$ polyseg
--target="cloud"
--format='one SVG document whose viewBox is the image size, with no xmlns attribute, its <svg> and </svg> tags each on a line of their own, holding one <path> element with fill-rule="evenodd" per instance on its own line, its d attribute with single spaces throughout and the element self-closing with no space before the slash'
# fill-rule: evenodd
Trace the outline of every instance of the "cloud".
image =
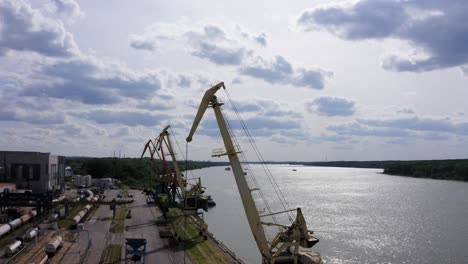
<svg viewBox="0 0 468 264">
<path fill-rule="evenodd" d="M 216 25 L 208 25 L 210 24 L 204 26 L 202 31 L 196 29 L 192 29 L 186 32 L 184 35 L 187 39 L 188 43 L 190 43 L 193 50 L 191 53 L 194 56 L 211 61 L 213 63 L 221 65 L 240 65 L 243 61 L 252 51 L 248 49 L 246 44 L 232 36 L 228 37 L 224 29 Z"/>
<path fill-rule="evenodd" d="M 197 48 L 191 54 L 202 59 L 207 59 L 212 62 L 216 64 L 223 65 L 239 65 L 243 60 L 246 54 L 246 50 L 242 48 L 236 48 L 224 47 L 206 42 L 201 42 L 197 44 Z"/>
<path fill-rule="evenodd" d="M 197 25 L 158 23 L 154 23 L 146 28 L 143 34 L 134 34 L 130 35 L 130 47 L 142 50 L 155 50 L 157 46 L 165 46 L 164 42 L 176 41 L 190 48 L 190 54 L 196 57 L 207 60 L 218 65 L 238 65 L 252 52 L 247 46 L 247 44 L 241 36 L 236 36 L 235 32 L 228 34 L 225 29 L 218 25 L 211 24 Z"/>
<path fill-rule="evenodd" d="M 265 34 L 264 32 L 254 37 L 254 40 L 261 45 L 265 47 L 266 45 L 267 47 L 267 37 L 266 32 Z"/>
<path fill-rule="evenodd" d="M 350 142 L 351 140 L 351 138 L 349 136 L 335 135 L 322 134 L 317 138 L 321 141 L 338 142 Z"/>
<path fill-rule="evenodd" d="M 326 74 L 319 70 L 313 70 L 301 68 L 294 69 L 291 63 L 281 56 L 277 56 L 272 60 L 268 61 L 259 56 L 251 63 L 247 63 L 248 66 L 244 66 L 239 69 L 239 74 L 260 79 L 261 79 L 269 83 L 275 83 L 288 84 L 300 87 L 306 87 L 314 89 L 324 89 Z"/>
<path fill-rule="evenodd" d="M 403 108 L 399 110 L 398 109 L 397 113 L 402 114 L 413 114 L 415 113 L 414 110 L 413 110 L 409 108 Z"/>
<path fill-rule="evenodd" d="M 138 50 L 143 50 L 152 51 L 156 50 L 156 45 L 154 41 L 147 39 L 137 35 L 131 35 L 129 41 L 131 47 Z"/>
<path fill-rule="evenodd" d="M 461 69 L 464 75 L 467 76 L 468 76 L 468 67 L 461 67 Z"/>
<path fill-rule="evenodd" d="M 128 136 L 130 135 L 130 131 L 128 127 L 122 127 L 118 128 L 115 132 L 110 135 L 112 137 L 121 137 Z"/>
<path fill-rule="evenodd" d="M 302 115 L 286 110 L 276 109 L 276 113 L 267 106 L 262 108 L 262 104 L 269 104 L 270 102 L 265 101 L 257 104 L 249 103 L 242 105 L 238 105 L 238 110 L 244 112 L 242 119 L 250 134 L 257 137 L 270 137 L 274 135 L 301 137 L 305 137 L 301 127 L 302 120 Z M 209 117 L 200 122 L 200 133 L 209 136 L 219 136 L 219 130 L 217 122 L 213 117 Z M 245 136 L 242 123 L 237 119 L 231 119 L 227 118 L 228 126 L 233 130 L 236 135 L 241 137 Z M 225 114 L 228 116 L 234 116 L 228 110 L 224 109 Z"/>
<path fill-rule="evenodd" d="M 78 19 L 84 16 L 84 14 L 81 9 L 79 5 L 73 0 L 52 0 L 53 4 L 53 7 L 55 12 L 60 15 L 61 19 L 69 22 L 73 22 Z"/>
<path fill-rule="evenodd" d="M 395 128 L 379 128 L 367 126 L 357 123 L 348 123 L 350 124 L 330 125 L 327 128 L 327 130 L 337 133 L 338 135 L 357 136 L 365 136 L 386 137 L 409 137 L 413 135 L 409 132 L 401 129 Z"/>
<path fill-rule="evenodd" d="M 256 65 L 246 66 L 240 69 L 241 74 L 261 79 L 271 83 L 278 82 L 285 82 L 293 72 L 291 64 L 285 59 L 281 56 L 277 56 L 271 61 L 265 61 L 261 58 L 258 58 Z"/>
<path fill-rule="evenodd" d="M 66 60 L 60 60 L 40 65 L 36 65 L 38 69 L 32 79 L 42 79 L 43 81 L 26 85 L 20 95 L 27 96 L 40 97 L 47 96 L 55 98 L 77 101 L 87 104 L 113 104 L 121 102 L 123 98 L 143 99 L 149 97 L 161 88 L 161 83 L 159 79 L 159 75 L 155 72 L 137 72 L 130 69 L 123 65 L 101 60 L 97 58 L 89 56 L 84 56 Z"/>
<path fill-rule="evenodd" d="M 315 30 L 322 28 L 343 39 L 350 40 L 381 39 L 400 39 L 418 50 L 407 55 L 393 54 L 383 60 L 383 67 L 388 70 L 420 72 L 446 68 L 468 64 L 468 45 L 464 44 L 468 42 L 468 4 L 464 0 L 441 1 L 426 1 L 422 0 L 408 1 L 384 1 L 362 0 L 350 6 L 335 6 L 321 7 L 310 10 L 303 11 L 297 21 L 298 25 L 307 30 Z"/>
<path fill-rule="evenodd" d="M 4 93 L 0 92 L 0 121 L 14 121 L 37 125 L 42 125 L 63 124 L 66 120 L 66 116 L 63 112 L 54 110 L 55 102 L 49 98 L 41 98 L 37 99 L 17 96 L 12 90 Z"/>
<path fill-rule="evenodd" d="M 298 19 L 298 24 L 307 30 L 313 30 L 320 26 L 324 26 L 329 31 L 345 39 L 355 40 L 386 37 L 392 34 L 398 29 L 402 22 L 406 21 L 407 17 L 401 4 L 395 1 L 377 1 L 368 0 L 364 1 L 360 1 L 350 8 L 340 7 L 327 7 L 304 11 Z"/>
<path fill-rule="evenodd" d="M 240 100 L 233 100 L 232 102 L 236 108 L 238 112 L 246 116 L 254 116 L 252 115 L 261 116 L 267 116 L 275 118 L 280 118 L 299 119 L 303 118 L 302 112 L 295 111 L 286 103 L 281 102 L 262 98 L 253 98 L 251 97 L 246 99 Z M 230 109 L 224 109 L 230 113 Z"/>
<path fill-rule="evenodd" d="M 58 128 L 62 130 L 66 136 L 77 136 L 81 134 L 82 130 L 81 128 L 75 125 L 71 124 L 66 124 L 59 127 Z"/>
<path fill-rule="evenodd" d="M 174 87 L 175 89 L 184 88 L 198 88 L 203 87 L 203 90 L 210 86 L 215 78 L 203 72 L 192 71 L 190 72 L 175 72 L 171 70 L 163 69 L 158 71 L 159 75 L 161 75 L 165 87 L 172 91 Z"/>
<path fill-rule="evenodd" d="M 23 122 L 31 124 L 44 125 L 59 124 L 63 124 L 65 121 L 65 114 L 58 112 L 36 112 L 26 111 L 22 109 L 4 109 L 0 108 L 0 121 L 16 121 Z"/>
<path fill-rule="evenodd" d="M 10 51 L 28 51 L 33 52 L 50 57 L 70 57 L 78 53 L 79 50 L 73 38 L 72 34 L 65 29 L 63 24 L 60 20 L 49 17 L 45 17 L 43 13 L 36 9 L 33 9 L 29 3 L 23 0 L 1 0 L 0 5 L 0 56 L 5 54 Z"/>
<path fill-rule="evenodd" d="M 379 127 L 393 128 L 417 131 L 443 132 L 461 135 L 468 135 L 468 122 L 456 123 L 447 118 L 442 119 L 426 118 L 413 117 L 411 118 L 399 118 L 383 120 L 374 120 L 358 119 L 359 123 L 370 126 Z"/>
<path fill-rule="evenodd" d="M 279 55 L 269 58 L 258 55 L 254 44 L 267 45 L 267 35 L 263 32 L 257 35 L 249 33 L 238 24 L 233 28 L 224 28 L 218 25 L 210 24 L 192 25 L 159 23 L 155 23 L 145 29 L 143 34 L 135 34 L 130 37 L 135 40 L 130 45 L 135 48 L 152 50 L 155 44 L 174 41 L 185 46 L 189 46 L 191 55 L 218 65 L 231 66 L 236 66 L 240 75 L 247 76 L 263 80 L 272 84 L 289 84 L 298 87 L 305 87 L 315 89 L 324 89 L 325 79 L 333 74 L 324 70 L 298 66 L 294 65 L 285 58 Z M 166 46 L 170 44 L 161 44 L 158 46 Z"/>
<path fill-rule="evenodd" d="M 306 107 L 309 113 L 316 113 L 323 116 L 350 116 L 354 114 L 355 110 L 355 102 L 343 98 L 333 97 L 321 97 L 315 99 L 312 101 L 306 103 Z"/>
<path fill-rule="evenodd" d="M 330 125 L 325 129 L 334 133 L 339 137 L 349 136 L 366 137 L 376 137 L 391 138 L 385 142 L 388 144 L 399 144 L 406 141 L 410 138 L 413 140 L 421 140 L 434 141 L 449 140 L 456 136 L 468 136 L 468 122 L 455 122 L 447 118 L 444 119 L 411 117 L 413 118 L 399 118 L 376 120 L 378 119 L 358 119 L 350 123 Z"/>
<path fill-rule="evenodd" d="M 234 103 L 238 111 L 242 113 L 247 112 L 258 112 L 262 109 L 259 103 L 249 102 L 244 102 L 235 100 Z"/>
<path fill-rule="evenodd" d="M 261 117 L 253 117 L 243 121 L 246 123 L 247 128 L 255 130 L 258 129 L 273 129 L 273 130 L 277 129 L 281 130 L 286 129 L 293 129 L 300 128 L 300 124 L 297 120 L 287 119 L 278 120 L 280 119 L 274 119 L 270 117 L 265 117 L 259 116 Z"/>
<path fill-rule="evenodd" d="M 385 143 L 389 145 L 406 145 L 408 144 L 407 140 L 403 139 L 389 139 L 391 140 L 386 140 Z"/>
<path fill-rule="evenodd" d="M 97 110 L 94 110 L 86 112 L 71 114 L 80 118 L 92 121 L 99 124 L 121 124 L 131 126 L 144 126 L 148 127 L 160 125 L 170 117 L 164 114 L 155 114 L 147 112 L 140 112 L 127 110 L 125 111 L 98 110 Z"/>
</svg>

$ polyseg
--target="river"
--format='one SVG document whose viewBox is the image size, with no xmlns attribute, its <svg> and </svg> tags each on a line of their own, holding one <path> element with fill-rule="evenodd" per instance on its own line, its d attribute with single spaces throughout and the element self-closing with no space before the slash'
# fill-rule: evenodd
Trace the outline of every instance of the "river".
<svg viewBox="0 0 468 264">
<path fill-rule="evenodd" d="M 291 208 L 301 207 L 309 227 L 321 241 L 313 249 L 321 253 L 324 263 L 360 263 L 468 263 L 468 183 L 442 180 L 422 179 L 384 175 L 380 169 L 367 169 L 278 165 L 268 165 Z M 251 234 L 232 173 L 220 166 L 191 171 L 189 177 L 201 177 L 203 185 L 207 188 L 206 194 L 211 194 L 218 205 L 203 214 L 209 226 L 210 231 L 247 263 L 261 263 L 260 255 Z M 261 174 L 261 165 L 249 165 L 246 169 L 247 176 Z M 269 196 L 273 192 L 262 177 L 257 177 L 262 188 Z"/>
</svg>

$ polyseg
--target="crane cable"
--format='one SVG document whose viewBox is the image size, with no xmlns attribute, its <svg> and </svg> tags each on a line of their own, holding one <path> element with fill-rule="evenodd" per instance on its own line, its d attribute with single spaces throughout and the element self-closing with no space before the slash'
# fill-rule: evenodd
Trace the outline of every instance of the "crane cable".
<svg viewBox="0 0 468 264">
<path fill-rule="evenodd" d="M 172 135 L 174 135 L 172 138 L 173 138 L 175 143 L 176 143 L 179 153 L 181 153 L 183 159 L 185 159 L 185 176 L 188 181 L 188 174 L 190 174 L 191 178 L 191 179 L 195 179 L 195 177 L 192 172 L 187 169 L 188 167 L 188 142 L 186 142 L 186 152 L 185 157 L 180 146 L 177 140 L 174 132 L 173 131 L 171 126 L 169 126 L 170 131 Z M 175 156 L 175 153 L 174 154 Z"/>
<path fill-rule="evenodd" d="M 265 195 L 261 188 L 259 188 L 260 186 L 258 182 L 255 177 L 254 178 L 251 172 L 253 171 L 249 169 L 250 173 L 248 173 L 249 178 L 251 179 L 255 188 L 257 188 L 261 198 L 267 210 L 268 214 L 274 213 L 268 201 L 268 199 L 266 199 Z M 247 160 L 243 151 L 241 151 L 240 145 L 237 140 L 236 136 L 234 135 L 232 127 L 229 121 L 229 117 L 225 111 L 224 113 L 229 132 L 232 138 L 236 148 L 240 155 L 242 160 L 243 160 L 243 164 L 247 165 Z M 275 215 L 271 215 L 272 219 L 275 223 L 277 223 L 277 219 L 276 219 Z"/>
<path fill-rule="evenodd" d="M 269 181 L 275 191 L 276 194 L 279 199 L 282 206 L 285 211 L 290 208 L 289 204 L 286 199 L 279 186 L 268 167 L 267 168 L 266 163 L 253 138 L 250 133 L 237 108 L 233 102 L 227 89 L 224 89 L 228 99 L 247 137 L 249 142 L 253 149 L 262 166 Z M 289 212 L 286 213 L 291 223 L 293 220 Z"/>
</svg>

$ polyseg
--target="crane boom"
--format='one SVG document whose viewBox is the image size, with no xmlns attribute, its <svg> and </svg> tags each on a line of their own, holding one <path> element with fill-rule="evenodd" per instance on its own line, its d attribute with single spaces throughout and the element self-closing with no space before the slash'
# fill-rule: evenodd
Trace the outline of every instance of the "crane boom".
<svg viewBox="0 0 468 264">
<path fill-rule="evenodd" d="M 303 263 L 321 263 L 320 255 L 312 257 L 306 254 L 302 254 L 299 251 L 300 246 L 310 248 L 319 241 L 312 236 L 313 232 L 308 231 L 306 223 L 300 208 L 296 208 L 296 220 L 289 226 L 281 226 L 282 230 L 278 233 L 270 243 L 268 242 L 263 225 L 272 225 L 272 223 L 262 222 L 260 218 L 268 215 L 260 216 L 253 199 L 252 192 L 258 189 L 250 189 L 237 154 L 239 153 L 235 148 L 225 120 L 221 110 L 222 103 L 219 102 L 215 94 L 220 88 L 225 88 L 224 83 L 220 82 L 205 92 L 192 126 L 186 141 L 191 142 L 194 134 L 207 108 L 211 107 L 214 109 L 216 120 L 218 124 L 226 151 L 225 153 L 213 155 L 216 156 L 227 155 L 229 159 L 235 179 L 251 231 L 262 256 L 262 262 L 272 264 L 285 261 L 297 264 L 301 258 L 306 259 Z"/>
<path fill-rule="evenodd" d="M 197 113 L 195 118 L 191 129 L 189 133 L 189 135 L 186 139 L 187 142 L 191 142 L 194 134 L 202 118 L 212 99 L 212 98 L 215 94 L 221 87 L 225 88 L 224 83 L 220 82 L 205 92 L 205 94 L 202 99 Z"/>
</svg>

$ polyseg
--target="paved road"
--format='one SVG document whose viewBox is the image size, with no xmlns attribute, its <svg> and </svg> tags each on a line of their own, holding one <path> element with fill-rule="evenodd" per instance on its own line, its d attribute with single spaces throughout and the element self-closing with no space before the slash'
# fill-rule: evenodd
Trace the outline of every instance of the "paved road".
<svg viewBox="0 0 468 264">
<path fill-rule="evenodd" d="M 145 261 L 148 263 L 184 263 L 184 254 L 183 250 L 172 249 L 167 246 L 168 244 L 167 239 L 160 239 L 158 232 L 158 228 L 155 224 L 156 219 L 162 215 L 156 206 L 147 206 L 145 196 L 139 191 L 129 191 L 134 194 L 134 203 L 131 204 L 129 208 L 132 214 L 132 218 L 126 221 L 126 225 L 125 238 L 146 238 L 147 242 L 147 252 Z M 186 259 L 186 263 L 190 263 L 187 257 Z"/>
<path fill-rule="evenodd" d="M 80 232 L 79 240 L 69 249 L 68 253 L 63 259 L 63 263 L 80 263 L 80 256 L 87 252 L 84 259 L 84 263 L 94 264 L 98 264 L 101 258 L 102 253 L 106 246 L 110 244 L 118 244 L 122 245 L 121 263 L 125 263 L 125 238 L 147 238 L 146 253 L 146 263 L 160 263 L 165 264 L 180 263 L 184 263 L 184 254 L 183 250 L 172 249 L 168 247 L 167 239 L 160 239 L 158 232 L 158 228 L 155 224 L 155 219 L 161 215 L 158 207 L 146 205 L 146 196 L 137 190 L 130 190 L 134 195 L 134 202 L 128 206 L 132 213 L 132 218 L 126 220 L 126 231 L 122 234 L 118 234 L 109 232 L 112 220 L 112 210 L 110 210 L 108 205 L 101 205 L 90 219 L 85 223 L 85 230 Z M 116 197 L 120 190 L 110 190 L 105 193 L 106 197 L 105 200 L 109 201 Z M 88 235 L 91 242 L 90 248 L 86 251 L 88 243 Z M 190 263 L 187 257 L 185 263 Z"/>
<path fill-rule="evenodd" d="M 85 224 L 85 230 L 81 231 L 78 241 L 77 241 L 68 252 L 72 253 L 63 258 L 63 263 L 80 263 L 80 259 L 79 255 L 84 256 L 84 263 L 97 264 L 99 263 L 102 253 L 106 245 L 110 244 L 111 238 L 114 234 L 109 232 L 113 212 L 110 210 L 108 205 L 100 205 L 91 218 Z M 111 190 L 104 193 L 106 196 L 105 201 L 109 201 L 116 197 L 119 191 L 117 190 Z M 90 245 L 89 249 L 87 250 L 88 245 Z"/>
</svg>

